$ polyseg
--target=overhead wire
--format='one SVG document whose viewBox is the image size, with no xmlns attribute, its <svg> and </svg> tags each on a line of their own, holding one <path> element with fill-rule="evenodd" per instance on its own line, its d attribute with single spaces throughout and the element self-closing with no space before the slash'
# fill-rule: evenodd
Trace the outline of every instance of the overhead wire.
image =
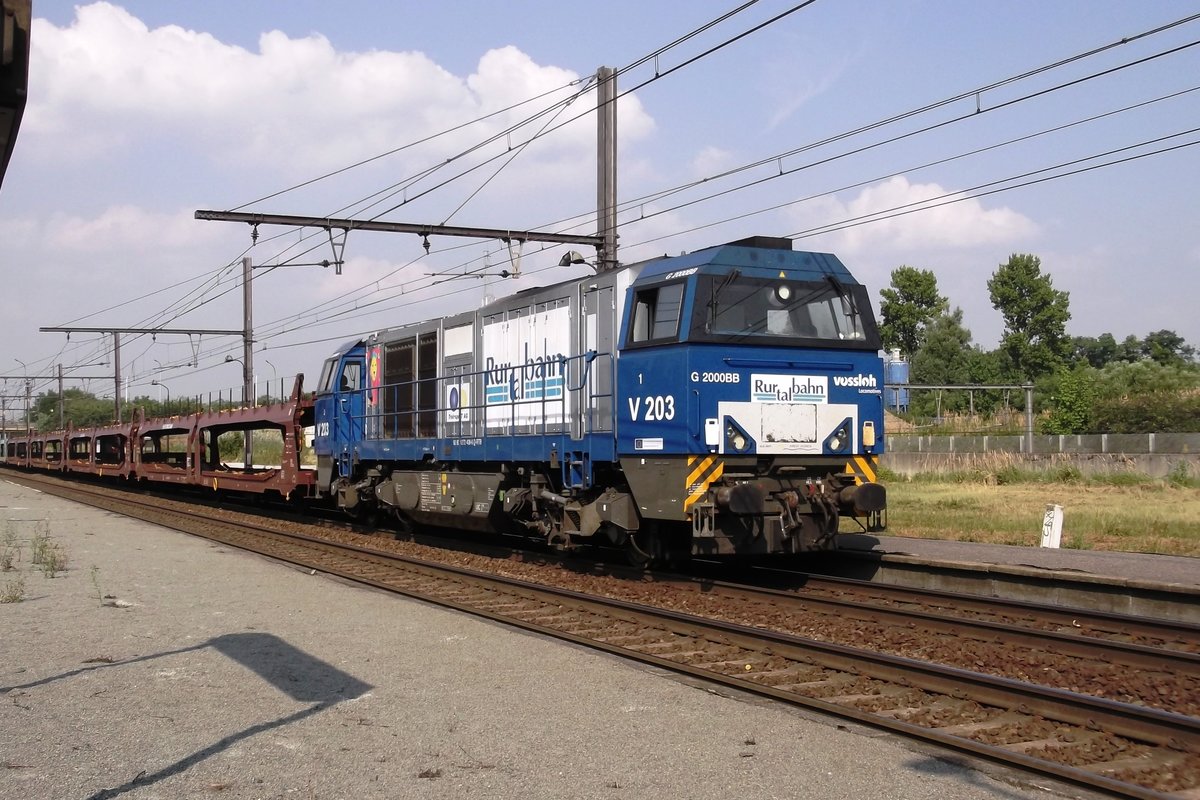
<svg viewBox="0 0 1200 800">
<path fill-rule="evenodd" d="M 982 147 L 880 174 L 794 199 L 723 218 L 719 220 L 648 239 L 640 240 L 630 246 L 640 246 L 695 232 L 766 213 L 886 180 L 1006 147 L 1127 112 L 1186 95 L 1200 90 L 1200 85 L 1108 111 Z"/>
<path fill-rule="evenodd" d="M 294 185 L 233 207 L 229 210 L 239 210 L 338 175 L 359 167 L 459 131 L 478 123 L 483 122 L 590 80 L 592 76 L 583 76 L 560 86 L 502 108 L 383 152 Z M 749 0 L 742 4 L 632 62 L 624 69 L 632 69 L 656 58 L 756 4 L 760 0 Z M 549 108 L 543 110 L 488 140 L 493 141 L 534 120 L 560 105 L 562 101 Z"/>
<path fill-rule="evenodd" d="M 1035 175 L 1175 138 L 1200 132 L 1200 127 L 1187 130 L 1081 158 L 955 191 L 871 213 L 789 234 L 788 238 L 797 239 L 843 230 L 872 222 L 884 221 L 917 212 L 1063 178 L 1152 156 L 1179 150 L 1200 144 L 1200 139 L 1073 170 L 984 191 L 977 190 L 1031 177 Z"/>
<path fill-rule="evenodd" d="M 618 208 L 626 211 L 728 177 L 765 166 L 780 163 L 787 158 L 846 139 L 980 95 L 995 88 L 1008 85 L 1139 39 L 1200 19 L 1200 13 L 1076 55 L 895 115 L 794 148 L 673 187 L 619 203 Z M 1200 43 L 1195 41 L 1124 64 L 1103 70 L 985 108 L 980 108 L 940 122 L 792 169 L 782 170 L 777 174 L 702 198 L 711 199 L 813 166 L 820 165 L 973 118 L 1091 80 L 1189 49 Z M 591 212 L 582 212 L 550 224 L 557 230 L 562 230 L 562 226 Z M 692 201 L 663 210 L 672 211 L 698 202 Z M 638 218 L 648 218 L 658 213 Z"/>
<path fill-rule="evenodd" d="M 730 38 L 687 60 L 681 64 L 675 66 L 663 72 L 656 73 L 654 77 L 628 91 L 633 91 L 640 87 L 671 74 L 682 68 L 718 51 L 731 44 L 778 21 L 799 10 L 812 4 L 816 0 L 807 0 L 783 12 L 782 12 L 759 24 Z M 755 4 L 756 0 L 743 4 L 707 23 L 706 24 L 642 57 L 623 69 L 627 70 L 648 62 L 673 48 L 737 14 Z M 430 170 L 438 169 L 470 152 L 474 152 L 480 146 L 478 145 L 439 163 Z M 522 149 L 531 142 L 552 131 L 562 127 L 568 123 L 563 123 L 547 130 L 546 126 L 522 145 Z M 579 93 L 558 103 L 559 109 L 555 116 L 572 103 L 580 93 Z M 424 192 L 418 197 L 428 193 L 462 176 L 465 172 Z M 517 129 L 529 121 L 527 120 L 509 128 L 507 132 Z M 502 132 L 486 141 L 494 141 L 503 136 L 506 132 Z M 572 119 L 577 119 L 591 113 L 590 110 Z M 409 203 L 416 197 L 405 200 Z M 250 203 L 237 207 L 243 208 Z M 489 159 L 485 164 L 496 159 Z M 476 169 L 484 165 L 480 164 Z M 395 206 L 392 210 L 400 206 Z"/>
<path fill-rule="evenodd" d="M 1079 168 L 1062 173 L 1035 178 L 1031 176 L 1073 165 L 1173 138 L 1200 132 L 1200 127 L 1166 136 L 1064 162 L 979 185 L 878 212 L 800 231 L 787 236 L 792 239 L 805 238 L 913 213 L 984 196 L 996 194 L 1104 168 L 1120 165 L 1143 158 L 1179 150 L 1200 144 L 1200 139 Z M 362 329 L 352 334 L 345 332 L 331 336 L 273 345 L 274 350 L 344 340 L 370 333 L 372 329 Z M 372 313 L 382 313 L 415 304 L 451 296 L 455 292 L 448 292 L 431 297 L 426 296 L 377 310 Z M 553 266 L 530 271 L 530 275 L 551 270 Z M 996 186 L 1010 181 L 1022 181 L 1008 186 Z M 987 187 L 997 187 L 984 191 L 976 191 Z M 321 327 L 317 324 L 306 328 Z M 965 192 L 977 192 L 970 195 Z"/>
<path fill-rule="evenodd" d="M 980 196 L 998 193 L 1079 173 L 1126 162 L 1143 156 L 1134 156 L 1098 165 L 1094 165 L 1059 175 L 1019 183 L 968 196 L 962 193 L 975 191 L 985 187 L 1016 180 L 1042 172 L 1097 158 L 1134 147 L 1144 146 L 1157 140 L 1148 140 L 1127 147 L 1061 163 L 1032 172 L 1022 173 L 967 189 L 947 193 L 941 197 L 954 198 L 942 203 L 932 203 L 941 198 L 930 198 L 920 202 L 927 208 L 931 208 Z M 395 299 L 395 295 L 377 299 L 363 306 L 352 309 L 360 313 L 354 318 L 360 321 L 365 316 L 392 311 L 418 303 L 425 303 L 457 294 L 452 290 L 432 296 L 425 295 L 392 305 L 381 305 Z M 907 206 L 891 210 L 891 216 L 878 216 L 886 212 L 877 212 L 873 215 L 880 219 L 851 219 L 793 234 L 791 238 L 802 238 L 884 219 L 925 209 L 916 207 L 921 204 L 914 203 L 912 208 L 906 211 Z M 312 344 L 344 339 L 371 332 L 361 329 L 352 333 L 344 332 L 327 337 L 290 343 L 272 345 L 269 349 L 280 349 L 307 344 Z M 343 316 L 344 312 L 305 325 L 304 329 L 309 330 L 335 323 L 337 317 Z M 1194 143 L 1168 148 L 1143 155 L 1154 155 L 1194 144 Z M 555 267 L 550 266 L 528 272 L 531 276 L 546 271 Z M 366 314 L 362 314 L 372 306 L 382 306 Z M 1186 131 L 1172 136 L 1185 135 L 1191 131 Z"/>
<path fill-rule="evenodd" d="M 1056 65 L 1061 65 L 1064 64 L 1069 63 L 1074 60 L 1085 57 L 1088 55 L 1096 53 L 1101 52 L 1106 49 L 1117 46 L 1118 44 L 1122 44 L 1137 38 L 1140 38 L 1154 32 L 1164 30 L 1175 25 L 1182 24 L 1183 22 L 1190 21 L 1200 16 L 1200 15 L 1192 15 L 1194 16 L 1176 22 L 1166 26 L 1162 26 L 1154 31 L 1145 32 L 1136 36 L 1132 37 L 1126 37 L 1118 43 L 1113 43 L 1104 47 L 1096 49 L 1087 53 L 1078 55 L 1068 59 L 1065 59 L 1059 62 L 1056 62 Z M 765 159 L 759 162 L 755 165 L 745 165 L 737 171 L 739 171 L 742 169 L 750 169 L 754 166 L 761 166 L 766 163 L 769 163 L 776 160 L 780 156 L 774 156 L 769 159 Z M 878 123 L 874 125 L 862 128 L 855 131 L 848 132 L 842 136 L 852 135 L 859 132 L 864 131 L 885 123 L 886 122 L 893 121 L 893 119 L 890 119 L 889 120 Z M 998 82 L 989 86 L 984 88 L 992 88 L 1003 85 L 1007 83 L 1017 79 L 1023 76 L 1014 76 L 1013 78 L 1007 79 L 1004 81 Z M 807 145 L 803 148 L 799 148 L 791 152 L 787 155 L 792 155 L 814 146 L 822 143 L 814 143 L 811 145 Z M 1050 68 L 1055 65 L 1049 65 L 1038 70 L 1027 72 L 1025 76 L 1036 74 L 1041 71 Z M 968 97 L 982 90 L 974 90 L 974 91 L 961 95 L 956 98 L 960 100 L 964 97 Z M 666 191 L 675 192 L 682 191 L 686 188 L 690 188 L 690 185 L 685 187 L 678 187 L 672 190 L 668 190 Z M 734 174 L 734 171 L 730 171 L 714 177 L 718 178 L 728 176 L 726 175 Z M 685 64 L 676 67 L 664 74 L 664 76 L 677 69 L 691 62 L 685 62 Z M 660 193 L 652 196 L 657 199 L 667 195 Z M 925 108 L 936 108 L 941 104 L 935 104 Z M 627 91 L 633 91 L 640 87 L 646 85 L 643 83 L 633 89 Z M 378 281 L 374 281 L 369 284 L 365 285 L 368 286 L 379 283 Z M 908 115 L 904 115 L 893 118 L 895 119 L 901 119 Z M 545 270 L 536 270 L 529 274 L 534 274 Z M 808 4 L 806 3 L 793 9 L 793 11 Z M 629 206 L 629 203 L 633 203 L 635 201 L 628 201 L 630 202 L 622 205 Z M 420 291 L 420 288 L 410 290 L 410 292 L 415 291 Z M 699 185 L 700 182 L 696 182 L 692 184 L 692 186 Z M 687 205 L 690 205 L 701 201 L 693 201 L 692 203 L 688 203 Z M 650 80 L 656 80 L 661 76 L 657 76 Z M 1098 166 L 1093 166 L 1088 169 L 1099 168 Z M 703 182 L 711 181 L 714 178 L 710 178 Z M 244 204 L 243 206 L 239 206 L 238 208 L 242 208 L 249 204 Z M 1042 181 L 1032 181 L 1029 183 L 1040 182 Z M 1042 180 L 1049 180 L 1053 178 L 1046 178 Z M 221 293 L 224 294 L 228 291 L 233 291 L 230 289 L 225 292 Z M 999 191 L 1003 191 L 1008 189 L 996 190 Z M 272 197 L 277 195 L 271 195 L 267 197 Z M 294 346 L 289 344 L 290 345 L 281 345 L 284 346 Z M 866 223 L 859 222 L 858 224 L 864 224 Z M 988 192 L 988 194 L 995 193 L 993 192 Z M 831 142 L 837 139 L 831 139 Z M 295 318 L 294 314 L 291 318 Z M 533 141 L 533 138 L 528 141 Z M 905 213 L 912 213 L 911 211 Z M 950 102 L 949 101 L 942 101 L 944 102 Z M 529 142 L 524 143 L 527 145 Z M 1012 188 L 1018 188 L 1016 187 L 1009 187 Z M 343 337 L 336 337 L 339 338 L 345 338 Z M 1030 96 L 1036 96 L 1035 94 Z M 878 146 L 877 144 L 872 146 Z M 1130 158 L 1125 160 L 1131 160 Z M 257 200 L 252 202 L 258 202 Z M 409 262 L 414 264 L 415 262 Z M 320 309 L 320 306 L 316 307 Z M 1193 46 L 1191 45 L 1185 45 L 1188 46 Z M 912 113 L 917 113 L 915 112 L 909 112 Z M 1119 163 L 1124 163 L 1122 162 L 1116 162 Z M 1021 184 L 1024 185 L 1029 185 L 1027 184 Z M 747 6 L 751 4 L 746 4 Z M 786 13 L 791 13 L 790 11 Z M 742 35 L 747 35 L 746 33 Z M 712 50 L 708 52 L 713 52 Z M 842 138 L 841 136 L 837 138 Z M 317 178 L 313 180 L 318 180 Z M 282 191 L 287 191 L 286 189 Z M 818 235 L 814 233 L 813 235 Z M 464 245 L 465 247 L 469 245 Z M 626 92 L 621 93 L 625 94 Z M 644 200 L 641 202 L 645 202 Z M 469 264 L 470 262 L 466 262 Z"/>
<path fill-rule="evenodd" d="M 732 44 L 813 4 L 817 0 L 805 0 L 791 8 L 772 17 L 767 20 L 721 42 L 662 72 L 656 71 L 654 76 L 618 93 L 613 102 L 646 86 L 656 82 L 719 51 Z M 483 161 L 403 201 L 380 212 L 370 219 L 375 220 L 441 188 L 502 157 L 502 153 Z M 533 138 L 541 138 L 562 128 L 592 113 L 590 109 L 541 132 Z M 471 153 L 478 148 L 471 148 Z"/>
<path fill-rule="evenodd" d="M 1196 91 L 1199 87 L 1191 87 L 1193 88 L 1171 93 L 1139 103 L 1129 105 L 1122 108 L 1113 110 L 1047 129 L 1023 136 L 1014 138 L 982 148 L 979 148 L 942 159 L 938 159 L 915 167 L 909 167 L 907 171 L 911 171 L 939 164 L 992 150 L 1015 143 L 1028 140 L 1035 137 L 1042 136 L 1068 128 L 1073 127 L 1120 113 L 1146 106 L 1168 99 L 1175 98 Z M 1016 176 L 1010 176 L 999 181 L 988 182 L 987 186 L 1003 182 L 1009 182 L 1023 177 L 1027 177 L 1030 173 L 1023 173 Z M 841 188 L 850 188 L 883 179 L 890 176 L 878 176 L 866 181 L 861 181 L 848 187 Z M 1064 166 L 1074 163 L 1079 163 L 1080 159 L 1061 163 L 1041 170 L 1039 171 L 1045 171 L 1049 169 L 1060 169 Z M 1119 151 L 1108 151 L 1110 152 L 1091 155 L 1082 160 L 1090 160 Z M 1144 146 L 1156 140 L 1148 140 L 1120 149 L 1126 150 L 1132 147 Z M 805 199 L 833 193 L 842 189 L 834 189 L 811 196 Z M 391 299 L 391 297 L 386 298 L 380 298 L 368 305 L 377 305 Z M 972 189 L 964 190 L 960 190 L 947 194 L 950 195 L 957 195 L 964 191 L 973 191 L 982 187 L 973 187 Z M 722 220 L 718 222 L 688 230 L 696 230 L 717 224 L 721 224 L 728 220 Z M 1019 186 L 1023 186 L 1042 181 L 1030 181 L 1008 188 L 1019 188 Z M 659 240 L 657 239 L 638 241 L 635 246 Z M 385 310 L 392 310 L 396 308 L 408 304 L 403 302 L 400 306 L 390 306 Z M 328 323 L 328 319 L 317 323 L 318 326 Z M 790 205 L 800 201 L 792 201 L 784 205 Z M 821 231 L 817 230 L 808 235 L 814 235 Z M 431 299 L 437 299 L 424 297 L 421 302 Z M 1081 170 L 1077 170 L 1069 174 L 1076 174 Z M 905 171 L 901 171 L 896 173 L 891 173 L 892 175 L 899 174 Z M 748 215 L 739 215 L 737 219 Z M 670 234 L 668 237 L 658 237 L 659 239 L 664 238 L 669 238 Z M 997 192 L 993 191 L 987 194 L 993 194 Z M 333 338 L 344 338 L 344 336 Z M 1123 163 L 1123 161 L 1113 163 Z M 1175 135 L 1184 135 L 1182 134 L 1172 134 Z M 771 209 L 781 206 L 775 206 Z"/>
</svg>

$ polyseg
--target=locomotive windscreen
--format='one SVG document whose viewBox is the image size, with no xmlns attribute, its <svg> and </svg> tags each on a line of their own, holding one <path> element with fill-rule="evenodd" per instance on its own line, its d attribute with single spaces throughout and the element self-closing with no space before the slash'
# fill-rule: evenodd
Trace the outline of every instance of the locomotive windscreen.
<svg viewBox="0 0 1200 800">
<path fill-rule="evenodd" d="M 727 275 L 701 276 L 697 283 L 697 295 L 693 308 L 691 340 L 747 343 L 758 340 L 775 345 L 786 344 L 788 339 L 809 347 L 817 343 L 844 348 L 874 350 L 879 348 L 878 334 L 865 289 L 859 285 L 847 286 L 833 279 L 818 281 L 800 281 L 746 277 L 735 270 Z"/>
</svg>

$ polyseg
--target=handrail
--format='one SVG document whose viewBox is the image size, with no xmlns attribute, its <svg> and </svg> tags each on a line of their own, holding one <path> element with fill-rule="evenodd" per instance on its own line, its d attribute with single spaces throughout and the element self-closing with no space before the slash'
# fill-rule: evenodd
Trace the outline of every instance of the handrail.
<svg viewBox="0 0 1200 800">
<path fill-rule="evenodd" d="M 487 376 L 492 370 L 484 369 L 363 387 L 346 394 L 361 395 L 363 412 L 349 415 L 368 440 L 399 439 L 479 439 L 483 445 L 496 436 L 568 436 L 578 438 L 595 432 L 597 401 L 614 397 L 612 392 L 591 391 L 589 385 L 593 379 L 593 362 L 606 358 L 610 366 L 610 386 L 615 382 L 615 360 L 612 353 L 589 350 L 578 355 L 566 356 L 541 364 L 510 368 L 510 373 L 533 369 L 542 373 L 534 379 L 542 382 L 534 397 L 519 397 L 511 391 L 505 404 L 487 403 Z M 482 396 L 466 404 L 453 407 L 444 401 L 451 386 L 480 387 Z M 422 407 L 421 387 L 432 383 L 435 387 L 435 403 Z M 557 387 L 547 381 L 553 377 L 545 371 L 549 365 L 563 378 Z M 572 413 L 579 413 L 579 430 L 575 436 L 572 431 Z M 536 413 L 524 414 L 522 410 L 536 406 Z M 401 400 L 407 398 L 407 407 L 400 408 Z M 573 396 L 576 400 L 573 408 L 567 405 Z M 505 409 L 502 417 L 495 416 L 500 409 Z M 571 381 L 573 367 L 578 378 Z M 427 427 L 432 419 L 432 430 Z"/>
</svg>

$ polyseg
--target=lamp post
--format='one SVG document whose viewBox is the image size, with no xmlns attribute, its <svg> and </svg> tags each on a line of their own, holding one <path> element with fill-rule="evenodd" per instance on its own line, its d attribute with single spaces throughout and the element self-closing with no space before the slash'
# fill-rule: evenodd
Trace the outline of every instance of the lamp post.
<svg viewBox="0 0 1200 800">
<path fill-rule="evenodd" d="M 264 361 L 267 365 L 271 367 L 272 373 L 272 391 L 274 386 L 278 383 L 277 372 L 275 365 L 265 358 Z M 282 387 L 281 388 L 281 399 L 283 394 Z M 270 392 L 267 394 L 270 395 Z"/>
<path fill-rule="evenodd" d="M 168 407 L 168 412 L 170 405 L 170 391 L 168 386 L 160 381 L 155 379 L 150 382 L 152 386 L 153 385 L 157 386 L 166 391 L 166 404 Z"/>
<path fill-rule="evenodd" d="M 26 364 L 18 358 L 13 359 L 23 367 L 25 390 L 25 408 L 24 412 L 26 427 L 26 433 L 28 437 L 31 430 L 30 419 L 30 403 L 31 385 L 28 376 L 28 368 Z"/>
<path fill-rule="evenodd" d="M 226 355 L 224 359 L 224 363 L 237 363 L 244 368 L 244 363 L 242 360 L 231 355 Z M 249 402 L 245 386 L 243 386 L 243 395 L 242 402 L 245 403 Z"/>
<path fill-rule="evenodd" d="M 243 433 L 244 445 L 244 455 L 243 470 L 250 471 L 252 464 L 252 442 L 251 431 L 246 430 L 241 433 Z M 243 361 L 230 355 L 226 355 L 224 361 L 227 363 L 236 362 L 243 366 L 243 373 L 245 370 L 245 365 Z M 243 389 L 243 403 L 249 402 L 247 398 L 247 388 L 244 384 Z"/>
</svg>

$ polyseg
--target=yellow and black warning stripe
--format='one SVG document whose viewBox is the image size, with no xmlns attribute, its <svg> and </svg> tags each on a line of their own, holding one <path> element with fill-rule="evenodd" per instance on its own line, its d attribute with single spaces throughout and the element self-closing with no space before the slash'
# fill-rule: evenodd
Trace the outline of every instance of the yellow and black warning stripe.
<svg viewBox="0 0 1200 800">
<path fill-rule="evenodd" d="M 854 475 L 856 486 L 865 483 L 873 483 L 877 482 L 879 456 L 875 455 L 866 456 L 854 455 L 847 463 L 845 467 L 845 473 Z"/>
<path fill-rule="evenodd" d="M 685 486 L 687 496 L 684 503 L 684 509 L 685 513 L 689 511 L 692 505 L 704 497 L 710 484 L 720 479 L 723 474 L 724 464 L 716 455 L 702 456 L 688 456 L 688 466 L 689 470 Z"/>
</svg>

